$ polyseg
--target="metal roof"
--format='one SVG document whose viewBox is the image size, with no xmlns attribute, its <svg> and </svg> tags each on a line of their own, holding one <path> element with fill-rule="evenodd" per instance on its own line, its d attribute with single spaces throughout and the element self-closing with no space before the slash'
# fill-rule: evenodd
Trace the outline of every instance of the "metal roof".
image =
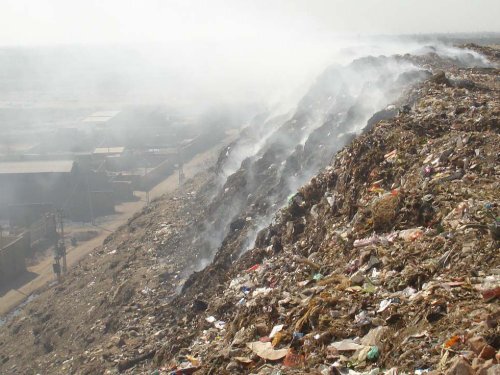
<svg viewBox="0 0 500 375">
<path fill-rule="evenodd" d="M 72 171 L 74 162 L 71 160 L 51 160 L 49 161 L 24 161 L 4 162 L 0 162 L 0 174 L 24 174 L 47 173 L 68 173 Z"/>
<path fill-rule="evenodd" d="M 124 152 L 125 147 L 99 147 L 94 150 L 93 154 L 107 155 L 108 154 L 120 154 Z"/>
<path fill-rule="evenodd" d="M 99 122 L 106 122 L 108 121 L 117 115 L 121 111 L 99 111 L 92 114 L 83 120 L 83 122 L 90 122 L 94 123 Z"/>
</svg>

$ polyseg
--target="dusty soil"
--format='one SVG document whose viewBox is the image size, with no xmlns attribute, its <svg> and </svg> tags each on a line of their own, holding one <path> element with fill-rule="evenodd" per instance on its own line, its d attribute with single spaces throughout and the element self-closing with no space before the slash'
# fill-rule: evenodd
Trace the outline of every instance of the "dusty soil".
<svg viewBox="0 0 500 375">
<path fill-rule="evenodd" d="M 97 230 L 100 234 L 88 241 L 78 243 L 76 247 L 68 246 L 67 260 L 68 268 L 72 267 L 96 248 L 101 245 L 108 236 L 126 222 L 137 212 L 144 208 L 146 201 L 146 196 L 144 192 L 134 192 L 141 200 L 122 203 L 116 206 L 116 214 L 101 218 L 98 226 L 86 226 L 90 230 Z M 15 308 L 27 298 L 49 283 L 56 280 L 52 268 L 53 261 L 51 252 L 47 250 L 45 258 L 39 260 L 35 265 L 27 267 L 29 275 L 13 282 L 10 286 L 3 288 L 4 292 L 0 298 L 0 316 L 4 316 Z M 197 155 L 184 165 L 184 173 L 188 179 L 213 163 L 222 145 L 232 140 L 233 134 L 231 138 L 227 138 L 220 144 L 207 151 Z M 164 194 L 169 193 L 178 188 L 178 174 L 174 173 L 154 187 L 150 192 L 150 200 L 158 199 Z"/>
</svg>

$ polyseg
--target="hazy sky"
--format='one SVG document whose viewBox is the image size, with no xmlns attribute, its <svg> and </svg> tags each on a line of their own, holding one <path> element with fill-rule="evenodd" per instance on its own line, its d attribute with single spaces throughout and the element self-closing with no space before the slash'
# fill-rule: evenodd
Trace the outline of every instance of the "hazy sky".
<svg viewBox="0 0 500 375">
<path fill-rule="evenodd" d="M 133 100 L 145 100 L 145 92 L 150 100 L 164 100 L 180 103 L 250 100 L 268 103 L 293 103 L 300 98 L 318 75 L 329 65 L 336 63 L 345 64 L 358 56 L 412 52 L 415 47 L 407 39 L 383 46 L 380 39 L 364 38 L 372 34 L 406 34 L 440 32 L 500 31 L 500 0 L 134 0 L 0 0 L 0 46 L 63 46 L 55 49 L 45 48 L 50 57 L 45 60 L 35 53 L 33 62 L 24 64 L 20 69 L 34 68 L 35 79 L 42 79 L 47 91 L 58 93 L 62 86 L 76 90 L 80 72 L 85 72 L 84 81 L 97 87 L 109 87 L 104 81 L 112 78 L 130 91 L 121 90 Z M 24 76 L 29 84 L 34 78 L 23 71 Z M 66 45 L 78 44 L 68 50 Z"/>
<path fill-rule="evenodd" d="M 29 45 L 38 44 L 160 42 L 172 43 L 199 42 L 258 41 L 262 39 L 278 40 L 283 43 L 292 43 L 297 36 L 322 36 L 334 33 L 343 34 L 411 33 L 446 32 L 500 31 L 500 1 L 496 0 L 224 0 L 36 0 L 0 0 L 0 45 Z"/>
</svg>

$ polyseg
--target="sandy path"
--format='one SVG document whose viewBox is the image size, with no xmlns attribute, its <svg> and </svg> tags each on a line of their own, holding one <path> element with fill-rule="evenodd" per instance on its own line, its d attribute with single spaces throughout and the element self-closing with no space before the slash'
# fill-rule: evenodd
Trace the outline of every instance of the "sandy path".
<svg viewBox="0 0 500 375">
<path fill-rule="evenodd" d="M 104 239 L 113 231 L 125 223 L 136 212 L 144 207 L 146 201 L 144 192 L 134 192 L 141 200 L 134 202 L 127 202 L 116 206 L 117 214 L 113 215 L 108 218 L 98 227 L 89 225 L 89 229 L 95 230 L 99 230 L 99 235 L 91 240 L 84 242 L 80 242 L 76 247 L 68 246 L 67 259 L 67 264 L 69 268 L 76 264 L 81 259 L 103 243 Z M 52 268 L 53 258 L 49 256 L 32 267 L 28 267 L 28 271 L 37 275 L 32 280 L 17 288 L 8 291 L 0 297 L 0 316 L 4 315 L 23 302 L 28 296 L 55 279 Z M 206 168 L 209 164 L 216 156 L 222 145 L 227 143 L 230 139 L 225 139 L 224 141 L 205 152 L 197 155 L 184 165 L 184 173 L 187 179 L 191 177 L 201 170 Z M 154 199 L 166 193 L 174 191 L 178 186 L 178 174 L 177 171 L 157 185 L 150 192 L 150 200 Z"/>
</svg>

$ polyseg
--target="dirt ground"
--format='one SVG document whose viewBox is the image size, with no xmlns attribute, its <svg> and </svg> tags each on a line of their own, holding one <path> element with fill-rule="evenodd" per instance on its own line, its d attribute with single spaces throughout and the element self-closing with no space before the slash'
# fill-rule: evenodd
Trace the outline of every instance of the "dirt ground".
<svg viewBox="0 0 500 375">
<path fill-rule="evenodd" d="M 3 316 L 14 309 L 31 295 L 44 286 L 56 279 L 52 269 L 53 260 L 49 250 L 47 256 L 35 265 L 27 267 L 28 273 L 5 288 L 0 293 L 0 316 Z M 116 206 L 116 214 L 107 217 L 97 226 L 88 226 L 88 230 L 98 230 L 99 235 L 88 241 L 80 242 L 76 247 L 68 246 L 67 261 L 68 268 L 72 267 L 99 245 L 101 245 L 106 237 L 126 222 L 135 213 L 143 208 L 146 203 L 146 194 L 138 191 L 134 194 L 141 199 L 134 202 L 126 202 Z M 220 143 L 207 151 L 197 155 L 183 166 L 186 178 L 190 178 L 208 165 L 216 157 L 221 146 L 231 141 L 234 135 L 230 135 Z M 150 192 L 150 201 L 166 193 L 171 192 L 178 187 L 178 174 L 174 173 L 154 187 Z"/>
</svg>

